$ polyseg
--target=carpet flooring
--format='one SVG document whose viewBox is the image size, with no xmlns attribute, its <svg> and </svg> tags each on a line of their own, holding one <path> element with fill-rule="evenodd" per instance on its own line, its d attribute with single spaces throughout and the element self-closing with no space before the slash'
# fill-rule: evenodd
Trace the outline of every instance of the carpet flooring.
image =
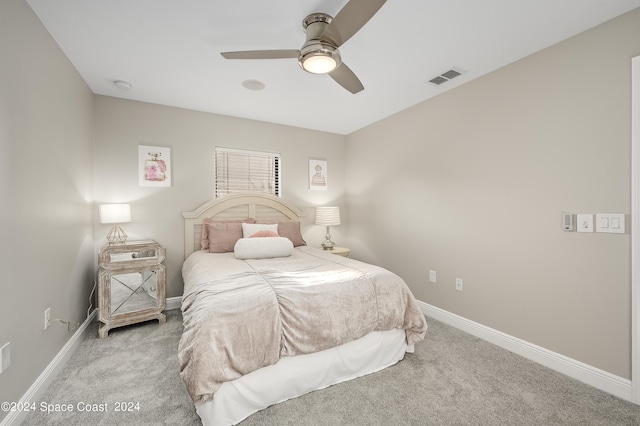
<svg viewBox="0 0 640 426">
<path fill-rule="evenodd" d="M 416 351 L 397 364 L 380 372 L 305 395 L 258 412 L 243 421 L 241 426 L 332 425 L 540 425 L 640 425 L 640 407 L 574 380 L 428 317 L 429 328 L 425 341 L 416 345 Z M 111 330 L 107 339 L 97 339 L 97 323 L 91 324 L 91 329 L 60 374 L 37 403 L 38 410 L 30 414 L 22 425 L 197 425 L 201 424 L 179 375 L 177 347 L 182 329 L 181 312 L 175 310 L 167 312 L 167 323 L 160 325 L 155 321 Z M 79 412 L 77 404 L 97 411 Z M 74 407 L 71 412 L 61 411 L 66 403 Z"/>
</svg>

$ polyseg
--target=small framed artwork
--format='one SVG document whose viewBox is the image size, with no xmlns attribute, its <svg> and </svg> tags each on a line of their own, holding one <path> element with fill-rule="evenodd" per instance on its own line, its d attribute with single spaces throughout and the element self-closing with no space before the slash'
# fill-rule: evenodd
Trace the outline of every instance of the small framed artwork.
<svg viewBox="0 0 640 426">
<path fill-rule="evenodd" d="M 310 159 L 309 162 L 309 182 L 311 190 L 327 190 L 328 186 L 327 173 L 327 161 L 322 160 Z"/>
<path fill-rule="evenodd" d="M 169 187 L 171 186 L 170 148 L 140 145 L 138 147 L 139 185 L 142 186 Z"/>
</svg>

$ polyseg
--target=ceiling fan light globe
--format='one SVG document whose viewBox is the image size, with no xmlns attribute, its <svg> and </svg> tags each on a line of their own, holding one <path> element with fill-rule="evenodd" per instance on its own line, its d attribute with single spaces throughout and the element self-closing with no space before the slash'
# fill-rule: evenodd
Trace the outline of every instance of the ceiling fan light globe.
<svg viewBox="0 0 640 426">
<path fill-rule="evenodd" d="M 337 66 L 336 61 L 332 58 L 328 56 L 320 55 L 315 55 L 306 58 L 302 64 L 303 69 L 311 73 L 318 74 L 325 74 L 330 72 L 334 70 Z"/>
</svg>

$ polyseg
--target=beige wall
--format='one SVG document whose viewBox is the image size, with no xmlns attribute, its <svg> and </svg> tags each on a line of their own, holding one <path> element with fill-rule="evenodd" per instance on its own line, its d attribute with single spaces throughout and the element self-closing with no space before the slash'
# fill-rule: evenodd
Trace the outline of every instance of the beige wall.
<svg viewBox="0 0 640 426">
<path fill-rule="evenodd" d="M 364 259 L 382 264 L 406 278 L 417 299 L 625 378 L 630 378 L 631 328 L 630 301 L 631 276 L 630 209 L 630 141 L 631 57 L 640 54 L 640 8 L 627 14 L 368 127 L 348 136 L 347 193 L 350 216 L 349 236 Z M 563 232 L 560 227 L 562 211 L 577 213 L 615 212 L 627 214 L 627 235 Z M 455 277 L 464 279 L 464 292 L 455 291 Z M 428 283 L 428 270 L 436 270 L 438 283 Z"/>
<path fill-rule="evenodd" d="M 52 317 L 75 322 L 85 321 L 93 279 L 92 156 L 92 93 L 25 2 L 21 0 L 5 0 L 0 3 L 0 243 L 2 247 L 0 258 L 0 345 L 11 342 L 11 366 L 0 375 L 0 401 L 18 401 L 73 334 L 65 325 L 54 321 L 48 330 L 43 330 L 44 310 L 51 306 Z M 0 420 L 7 414 L 0 411 Z"/>
<path fill-rule="evenodd" d="M 101 96 L 95 96 L 95 203 L 126 202 L 131 204 L 132 222 L 123 226 L 130 238 L 153 238 L 167 248 L 167 296 L 172 297 L 182 296 L 181 264 L 184 259 L 184 233 L 182 212 L 192 210 L 213 197 L 213 155 L 215 146 L 268 151 L 281 153 L 283 199 L 292 203 L 307 213 L 304 236 L 309 244 L 320 245 L 324 236 L 324 228 L 313 225 L 315 206 L 330 204 L 344 205 L 345 188 L 345 136 L 187 110 Z M 170 188 L 138 187 L 137 145 L 163 146 L 171 148 L 173 184 Z M 310 191 L 308 181 L 308 158 L 324 159 L 328 161 L 329 190 L 325 191 Z M 95 238 L 100 247 L 110 226 L 97 224 Z"/>
</svg>

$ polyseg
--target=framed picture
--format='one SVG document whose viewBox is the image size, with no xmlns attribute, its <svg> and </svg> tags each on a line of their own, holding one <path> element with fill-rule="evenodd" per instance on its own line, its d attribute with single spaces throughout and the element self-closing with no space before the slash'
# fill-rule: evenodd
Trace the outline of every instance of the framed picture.
<svg viewBox="0 0 640 426">
<path fill-rule="evenodd" d="M 144 186 L 167 187 L 171 186 L 170 148 L 139 145 L 138 150 L 139 185 Z"/>
<path fill-rule="evenodd" d="M 327 173 L 327 161 L 321 160 L 309 159 L 309 184 L 311 190 L 327 190 L 328 186 Z"/>
</svg>

